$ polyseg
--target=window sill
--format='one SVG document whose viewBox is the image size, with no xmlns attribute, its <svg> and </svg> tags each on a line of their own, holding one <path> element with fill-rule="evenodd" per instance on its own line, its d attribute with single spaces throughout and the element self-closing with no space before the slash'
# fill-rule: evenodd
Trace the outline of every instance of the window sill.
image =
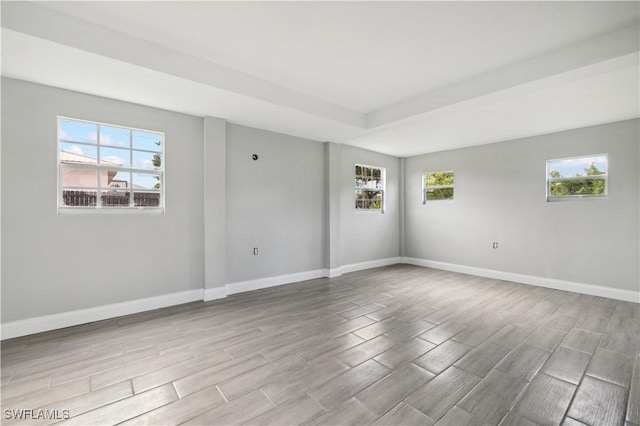
<svg viewBox="0 0 640 426">
<path fill-rule="evenodd" d="M 58 207 L 58 216 L 67 215 L 148 215 L 152 216 L 163 215 L 165 214 L 165 208 L 96 208 L 80 208 Z"/>
<path fill-rule="evenodd" d="M 609 197 L 606 195 L 571 195 L 573 196 L 555 197 L 547 197 L 546 201 L 551 203 L 560 202 L 582 201 L 593 200 L 599 200 L 606 199 Z"/>
<path fill-rule="evenodd" d="M 383 210 L 368 210 L 360 209 L 356 209 L 354 210 L 356 214 L 369 214 L 367 215 L 374 214 L 383 214 L 386 212 Z"/>
</svg>

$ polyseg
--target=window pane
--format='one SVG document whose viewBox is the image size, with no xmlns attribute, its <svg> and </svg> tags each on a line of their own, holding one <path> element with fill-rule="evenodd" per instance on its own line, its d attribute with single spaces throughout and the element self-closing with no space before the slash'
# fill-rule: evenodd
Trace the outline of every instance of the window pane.
<svg viewBox="0 0 640 426">
<path fill-rule="evenodd" d="M 137 192 L 137 190 L 134 194 L 134 205 L 137 207 L 160 207 L 160 192 Z"/>
<path fill-rule="evenodd" d="M 567 177 L 574 177 L 600 175 L 605 175 L 608 171 L 607 155 L 598 155 L 596 156 L 591 156 L 571 158 L 566 159 L 550 160 L 547 163 L 548 176 L 552 178 Z"/>
<path fill-rule="evenodd" d="M 146 150 L 150 151 L 161 152 L 162 148 L 162 144 L 163 136 L 160 134 L 147 132 L 137 131 L 133 131 L 133 148 L 136 149 Z"/>
<path fill-rule="evenodd" d="M 65 187 L 90 187 L 94 188 L 98 186 L 97 185 L 96 170 L 87 169 L 65 168 L 61 168 L 61 185 Z"/>
<path fill-rule="evenodd" d="M 162 165 L 161 162 L 161 155 L 158 153 L 151 153 L 140 151 L 133 151 L 133 168 L 139 169 L 152 170 L 160 170 Z"/>
<path fill-rule="evenodd" d="M 82 142 L 95 144 L 97 140 L 97 125 L 93 123 L 89 123 L 65 119 L 59 119 L 59 140 Z"/>
<path fill-rule="evenodd" d="M 448 171 L 446 172 L 440 172 L 428 173 L 425 177 L 425 186 L 451 185 L 455 184 L 454 183 L 454 171 Z"/>
<path fill-rule="evenodd" d="M 378 191 L 355 190 L 356 198 L 355 205 L 356 209 L 377 210 L 381 209 L 382 205 L 382 193 Z"/>
<path fill-rule="evenodd" d="M 60 162 L 62 163 L 96 165 L 97 163 L 97 148 L 93 146 L 69 143 L 60 143 Z"/>
<path fill-rule="evenodd" d="M 135 173 L 133 175 L 133 189 L 160 189 L 160 182 L 161 182 L 159 174 Z"/>
<path fill-rule="evenodd" d="M 127 149 L 109 148 L 105 147 L 101 147 L 100 149 L 101 165 L 124 167 L 130 167 L 130 151 Z"/>
<path fill-rule="evenodd" d="M 116 127 L 100 126 L 100 144 L 103 145 L 115 146 L 129 149 L 130 145 L 130 130 Z"/>
<path fill-rule="evenodd" d="M 368 178 L 364 180 L 360 186 L 364 188 L 375 189 L 382 189 L 382 181 L 370 178 Z"/>
<path fill-rule="evenodd" d="M 556 182 L 550 182 L 549 192 L 552 197 L 556 197 L 576 195 L 605 195 L 606 183 L 604 179 L 575 179 L 577 180 L 572 180 Z"/>
<path fill-rule="evenodd" d="M 97 191 L 85 191 L 71 190 L 63 189 L 62 194 L 62 206 L 68 207 L 91 206 L 96 206 L 97 195 Z"/>
<path fill-rule="evenodd" d="M 110 190 L 106 191 L 101 191 L 101 202 L 103 207 L 128 207 L 130 203 L 130 191 L 114 190 Z"/>
<path fill-rule="evenodd" d="M 441 200 L 452 199 L 454 194 L 454 188 L 428 188 L 425 192 L 427 201 L 434 200 Z"/>
<path fill-rule="evenodd" d="M 123 189 L 130 188 L 131 176 L 130 172 L 121 172 L 113 170 L 100 170 L 100 186 L 103 188 L 112 188 L 116 189 L 118 188 Z"/>
</svg>

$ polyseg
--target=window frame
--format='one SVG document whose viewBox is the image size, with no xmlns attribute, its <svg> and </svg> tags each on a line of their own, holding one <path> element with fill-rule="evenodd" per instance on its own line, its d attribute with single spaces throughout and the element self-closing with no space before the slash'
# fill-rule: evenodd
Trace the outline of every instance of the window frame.
<svg viewBox="0 0 640 426">
<path fill-rule="evenodd" d="M 559 158 L 548 159 L 545 164 L 546 176 L 546 202 L 561 202 L 592 199 L 600 199 L 608 197 L 609 159 L 607 152 L 600 154 L 594 154 L 574 156 Z M 598 175 L 571 177 L 562 177 L 554 178 L 550 176 L 550 171 L 549 166 L 550 162 L 566 160 L 572 160 L 593 157 L 605 157 L 607 166 L 607 169 L 604 174 Z M 551 184 L 555 182 L 589 180 L 595 180 L 593 179 L 604 180 L 604 194 L 575 194 L 556 196 L 551 196 Z"/>
<path fill-rule="evenodd" d="M 386 168 L 379 166 L 375 166 L 359 163 L 355 163 L 353 170 L 354 176 L 354 209 L 356 212 L 367 213 L 385 213 L 386 207 Z M 356 175 L 356 167 L 361 167 L 371 169 L 376 169 L 380 171 L 380 176 L 381 188 L 370 188 L 363 186 L 357 186 L 358 176 L 365 177 L 367 176 Z M 357 193 L 358 191 L 375 192 L 380 193 L 381 201 L 381 207 L 378 209 L 366 209 L 357 207 L 357 200 L 358 202 Z"/>
<path fill-rule="evenodd" d="M 156 215 L 165 213 L 165 197 L 166 176 L 165 145 L 166 137 L 164 132 L 96 121 L 59 115 L 56 119 L 57 197 L 57 208 L 58 214 L 149 214 Z M 105 186 L 101 181 L 101 177 L 104 172 L 124 173 L 129 175 L 129 187 L 125 190 L 120 190 L 129 194 L 129 205 L 119 206 L 102 205 L 102 194 L 110 186 Z M 96 148 L 96 164 L 73 164 L 61 162 L 62 143 L 70 143 Z M 61 139 L 61 123 L 65 120 L 81 123 L 87 123 L 96 126 L 96 143 L 71 140 Z M 63 186 L 63 170 L 87 170 L 94 171 L 96 175 L 96 183 L 95 187 L 85 186 Z M 100 127 L 106 127 L 126 130 L 129 134 L 129 145 L 127 149 L 113 145 L 100 143 Z M 64 190 L 96 192 L 96 205 L 80 206 L 70 206 L 64 204 Z M 100 147 L 128 151 L 129 167 L 112 164 L 101 164 Z M 134 132 L 139 132 L 155 134 L 161 137 L 160 152 L 133 147 Z M 142 169 L 133 167 L 134 153 L 160 154 L 160 166 L 153 169 Z M 136 174 L 159 176 L 159 189 L 133 189 Z M 159 193 L 159 206 L 135 206 L 135 193 Z M 113 188 L 111 192 L 118 192 L 119 190 Z"/>
<path fill-rule="evenodd" d="M 441 171 L 424 172 L 422 175 L 422 192 L 423 204 L 438 201 L 453 201 L 455 197 L 455 170 L 443 170 Z M 452 173 L 452 178 L 454 183 L 449 185 L 428 185 L 426 183 L 428 175 L 436 174 L 437 173 Z M 453 195 L 449 198 L 430 200 L 427 199 L 427 193 L 428 189 L 443 189 L 448 188 L 453 189 Z"/>
</svg>

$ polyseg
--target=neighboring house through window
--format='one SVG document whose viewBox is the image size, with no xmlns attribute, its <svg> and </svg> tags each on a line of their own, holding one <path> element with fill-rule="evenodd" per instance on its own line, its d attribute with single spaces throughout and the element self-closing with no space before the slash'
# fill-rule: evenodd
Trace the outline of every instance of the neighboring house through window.
<svg viewBox="0 0 640 426">
<path fill-rule="evenodd" d="M 164 204 L 164 137 L 163 133 L 73 119 L 58 117 L 58 150 L 59 188 L 58 205 L 60 210 L 133 209 L 161 210 Z"/>
</svg>

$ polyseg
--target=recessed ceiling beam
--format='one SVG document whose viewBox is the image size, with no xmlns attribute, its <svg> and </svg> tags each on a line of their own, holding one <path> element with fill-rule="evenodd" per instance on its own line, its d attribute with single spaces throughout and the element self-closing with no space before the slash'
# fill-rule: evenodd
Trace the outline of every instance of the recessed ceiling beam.
<svg viewBox="0 0 640 426">
<path fill-rule="evenodd" d="M 639 30 L 637 25 L 632 25 L 607 34 L 561 48 L 545 54 L 492 71 L 438 90 L 433 91 L 368 114 L 367 119 L 367 129 L 373 130 L 386 125 L 397 125 L 403 120 L 450 108 L 456 105 L 496 100 L 496 96 L 503 98 L 528 91 L 565 83 L 572 80 L 627 66 L 638 62 L 639 40 Z"/>
<path fill-rule="evenodd" d="M 2 2 L 2 27 L 121 61 L 136 65 L 224 90 L 329 119 L 361 129 L 365 127 L 365 115 L 343 107 L 262 79 L 174 50 L 57 12 L 26 2 Z"/>
</svg>

